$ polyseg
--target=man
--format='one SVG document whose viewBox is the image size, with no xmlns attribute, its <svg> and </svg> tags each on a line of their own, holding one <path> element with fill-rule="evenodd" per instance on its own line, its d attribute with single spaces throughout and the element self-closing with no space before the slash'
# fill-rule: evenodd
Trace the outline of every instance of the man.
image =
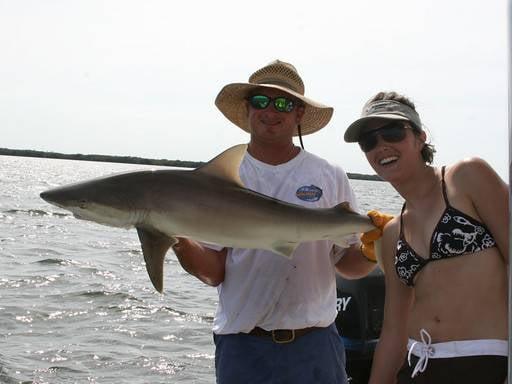
<svg viewBox="0 0 512 384">
<path fill-rule="evenodd" d="M 365 276 L 376 265 L 360 252 L 358 239 L 355 235 L 349 242 L 351 246 L 345 249 L 338 248 L 330 241 L 303 242 L 289 259 L 265 250 L 217 248 L 213 249 L 189 239 L 181 239 L 174 249 L 183 268 L 210 286 L 218 286 L 219 303 L 213 326 L 216 354 L 215 361 L 217 382 L 221 384 L 242 383 L 346 383 L 345 352 L 334 322 L 336 315 L 336 292 L 335 269 L 348 279 Z M 304 84 L 293 65 L 277 60 L 258 70 L 250 76 L 248 83 L 235 83 L 225 86 L 216 97 L 216 105 L 229 120 L 250 134 L 248 152 L 240 168 L 241 179 L 248 188 L 279 199 L 312 208 L 329 208 L 346 200 L 356 210 L 356 202 L 344 171 L 294 145 L 292 137 L 310 134 L 323 128 L 330 120 L 334 109 L 304 97 Z"/>
</svg>

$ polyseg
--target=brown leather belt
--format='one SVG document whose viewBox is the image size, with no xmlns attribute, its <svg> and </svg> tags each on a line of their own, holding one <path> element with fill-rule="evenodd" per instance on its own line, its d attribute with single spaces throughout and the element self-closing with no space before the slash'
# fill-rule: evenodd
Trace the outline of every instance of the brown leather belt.
<svg viewBox="0 0 512 384">
<path fill-rule="evenodd" d="M 294 341 L 295 339 L 315 330 L 322 328 L 318 327 L 311 327 L 300 329 L 291 330 L 285 329 L 280 329 L 268 331 L 263 329 L 259 327 L 255 327 L 254 329 L 249 332 L 249 335 L 271 338 L 275 343 L 281 344 L 290 343 Z"/>
</svg>

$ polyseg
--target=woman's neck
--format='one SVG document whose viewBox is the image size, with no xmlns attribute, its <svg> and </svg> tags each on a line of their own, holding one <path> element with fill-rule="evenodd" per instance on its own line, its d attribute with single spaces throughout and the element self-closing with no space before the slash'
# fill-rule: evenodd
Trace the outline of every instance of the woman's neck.
<svg viewBox="0 0 512 384">
<path fill-rule="evenodd" d="M 432 196 L 435 195 L 433 191 L 439 186 L 440 180 L 436 168 L 424 164 L 411 175 L 402 181 L 392 182 L 393 186 L 406 201 L 409 207 L 420 206 Z"/>
</svg>

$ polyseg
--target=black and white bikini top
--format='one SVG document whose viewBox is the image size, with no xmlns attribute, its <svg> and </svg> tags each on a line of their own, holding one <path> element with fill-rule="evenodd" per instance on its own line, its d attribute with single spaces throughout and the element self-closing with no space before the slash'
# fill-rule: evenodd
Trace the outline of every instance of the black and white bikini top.
<svg viewBox="0 0 512 384">
<path fill-rule="evenodd" d="M 426 266 L 429 262 L 481 251 L 496 246 L 496 242 L 488 229 L 484 224 L 455 208 L 450 205 L 447 196 L 444 176 L 446 168 L 442 167 L 442 191 L 446 207 L 432 234 L 430 246 L 430 257 L 426 258 L 420 257 L 407 242 L 403 233 L 403 214 L 405 207 L 405 202 L 402 208 L 400 219 L 400 232 L 397 244 L 395 258 L 395 269 L 400 280 L 409 286 L 414 286 L 414 279 L 416 275 L 422 268 Z"/>
</svg>

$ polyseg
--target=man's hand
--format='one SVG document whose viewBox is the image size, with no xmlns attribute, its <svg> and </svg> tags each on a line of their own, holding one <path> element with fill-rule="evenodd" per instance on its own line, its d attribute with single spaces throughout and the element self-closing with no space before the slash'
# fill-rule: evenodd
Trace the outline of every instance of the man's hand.
<svg viewBox="0 0 512 384">
<path fill-rule="evenodd" d="M 371 219 L 373 223 L 377 228 L 369 231 L 362 234 L 360 238 L 361 242 L 361 246 L 360 248 L 363 255 L 370 261 L 377 262 L 375 251 L 375 247 L 374 242 L 382 237 L 384 227 L 394 216 L 379 212 L 380 211 L 372 210 L 366 213 Z"/>
<path fill-rule="evenodd" d="M 218 251 L 204 246 L 204 245 L 194 240 L 186 238 L 177 238 L 178 242 L 172 246 L 177 258 L 184 270 L 193 275 L 206 284 L 213 286 L 217 286 L 224 280 L 225 274 L 225 263 L 227 252 L 227 247 Z"/>
<path fill-rule="evenodd" d="M 199 243 L 193 240 L 186 238 L 176 237 L 177 243 L 173 244 L 172 248 L 178 259 L 181 259 L 182 255 L 187 253 L 188 252 L 196 252 L 202 250 L 202 248 Z"/>
</svg>

